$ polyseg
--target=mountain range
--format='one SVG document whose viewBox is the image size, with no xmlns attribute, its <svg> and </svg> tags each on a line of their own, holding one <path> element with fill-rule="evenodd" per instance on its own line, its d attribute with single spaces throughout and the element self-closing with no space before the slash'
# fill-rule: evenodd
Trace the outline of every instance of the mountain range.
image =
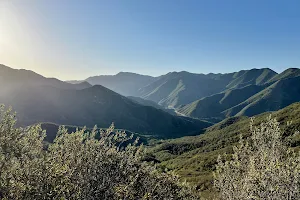
<svg viewBox="0 0 300 200">
<path fill-rule="evenodd" d="M 136 96 L 138 95 L 138 91 L 142 85 L 143 86 L 150 84 L 159 78 L 143 75 L 127 72 L 121 72 L 119 73 L 115 75 L 103 75 L 90 77 L 83 81 L 67 81 L 70 83 L 80 83 L 85 81 L 88 82 L 93 85 L 102 85 L 122 95 L 127 96 Z"/>
<path fill-rule="evenodd" d="M 144 100 L 149 100 L 158 104 L 163 108 L 168 109 L 174 109 L 178 115 L 207 120 L 211 122 L 217 122 L 231 116 L 239 116 L 244 115 L 251 116 L 268 111 L 275 111 L 289 105 L 294 102 L 300 101 L 299 91 L 300 85 L 299 79 L 300 73 L 300 69 L 296 68 L 290 68 L 279 74 L 268 68 L 244 70 L 225 74 L 197 74 L 184 71 L 180 72 L 173 72 L 157 77 L 153 77 L 123 72 L 113 76 L 101 76 L 91 77 L 84 80 L 92 84 L 100 84 L 117 92 L 122 91 L 120 94 L 134 96 Z M 122 84 L 124 79 L 128 80 Z M 130 80 L 125 78 L 130 76 Z"/>
<path fill-rule="evenodd" d="M 148 76 L 127 72 L 121 72 L 115 75 L 90 77 L 84 80 L 62 81 L 55 78 L 47 78 L 32 71 L 21 69 L 14 69 L 0 64 L 0 104 L 11 106 L 17 113 L 18 120 L 16 125 L 23 126 L 39 123 L 48 133 L 45 139 L 46 145 L 52 142 L 56 136 L 59 125 L 65 125 L 71 132 L 86 126 L 89 131 L 95 124 L 99 128 L 108 128 L 113 122 L 117 128 L 125 130 L 129 134 L 133 134 L 135 138 L 140 136 L 142 142 L 147 145 L 148 152 L 144 159 L 155 162 L 162 171 L 173 171 L 193 185 L 201 192 L 201 196 L 207 199 L 212 199 L 215 192 L 212 186 L 213 175 L 212 177 L 218 155 L 232 153 L 232 147 L 237 144 L 241 135 L 248 138 L 250 117 L 255 116 L 255 126 L 266 120 L 270 114 L 278 120 L 282 129 L 285 133 L 283 137 L 285 142 L 295 149 L 300 151 L 300 139 L 299 134 L 294 134 L 300 127 L 300 68 L 289 68 L 281 73 L 277 73 L 268 68 L 244 70 L 225 74 L 197 74 L 184 71 L 180 72 L 172 72 L 156 77 Z"/>
<path fill-rule="evenodd" d="M 66 82 L 53 78 L 47 78 L 29 70 L 16 70 L 0 64 L 0 103 L 11 105 L 17 111 L 20 125 L 27 125 L 39 122 L 47 122 L 59 124 L 91 127 L 95 125 L 102 127 L 108 127 L 113 121 L 118 128 L 153 136 L 170 138 L 201 133 L 207 127 L 228 117 L 237 116 L 251 116 L 268 111 L 276 111 L 300 100 L 300 68 L 290 68 L 279 74 L 268 68 L 245 70 L 224 74 L 197 74 L 184 71 L 180 72 L 171 72 L 162 76 L 154 77 L 125 72 L 121 72 L 115 75 L 90 77 L 82 81 L 70 81 Z"/>
<path fill-rule="evenodd" d="M 199 118 L 203 118 L 216 117 L 222 119 L 232 116 L 251 116 L 268 111 L 275 111 L 285 107 L 292 103 L 300 101 L 300 69 L 289 69 L 279 74 L 275 75 L 264 83 L 250 85 L 236 89 L 229 89 L 223 92 L 207 97 L 202 98 L 187 105 L 186 105 L 177 110 L 187 116 Z"/>
<path fill-rule="evenodd" d="M 82 82 L 74 84 L 68 83 L 54 79 L 46 78 L 31 71 L 25 70 L 17 70 L 1 65 L 0 70 L 1 74 L 0 79 L 0 103 L 12 106 L 17 112 L 19 125 L 23 126 L 41 122 L 48 122 L 65 125 L 83 126 L 92 127 L 95 125 L 105 128 L 109 127 L 113 121 L 118 129 L 125 129 L 147 135 L 162 137 L 177 137 L 188 134 L 194 135 L 203 132 L 203 129 L 211 125 L 211 123 L 190 118 L 177 116 L 168 113 L 163 110 L 141 104 L 117 93 L 100 85 L 96 85 L 92 86 L 86 82 Z"/>
<path fill-rule="evenodd" d="M 19 69 L 14 69 L 0 64 L 0 104 L 11 106 L 17 113 L 18 120 L 16 125 L 23 126 L 39 123 L 48 133 L 45 139 L 45 144 L 51 143 L 55 138 L 59 125 L 65 125 L 71 132 L 85 126 L 90 129 L 96 125 L 100 128 L 108 128 L 113 122 L 118 129 L 123 129 L 128 133 L 141 138 L 141 142 L 147 144 L 148 153 L 145 157 L 145 161 L 154 161 L 161 170 L 173 171 L 181 177 L 197 187 L 203 197 L 207 199 L 212 199 L 215 192 L 212 187 L 212 175 L 218 154 L 232 153 L 232 146 L 237 144 L 240 135 L 248 137 L 250 117 L 255 116 L 255 126 L 262 122 L 271 114 L 281 123 L 281 127 L 285 132 L 284 139 L 292 147 L 299 150 L 300 144 L 299 134 L 292 134 L 300 128 L 300 68 L 290 68 L 279 74 L 267 68 L 246 70 L 224 74 L 198 74 L 187 72 L 172 72 L 156 77 L 147 76 L 126 72 L 121 72 L 115 75 L 107 76 L 96 76 L 81 80 L 65 82 L 54 78 L 47 78 L 29 70 Z"/>
<path fill-rule="evenodd" d="M 223 91 L 227 89 L 231 89 L 240 88 L 249 85 L 260 85 L 266 83 L 272 78 L 277 75 L 277 73 L 267 68 L 261 69 L 243 70 L 238 72 L 225 74 L 195 74 L 184 71 L 180 72 L 173 72 L 157 77 L 145 76 L 137 74 L 123 72 L 113 76 L 98 76 L 84 79 L 92 85 L 99 84 L 126 96 L 136 96 L 153 101 L 165 107 L 175 108 L 190 103 L 203 97 L 209 96 Z"/>
</svg>

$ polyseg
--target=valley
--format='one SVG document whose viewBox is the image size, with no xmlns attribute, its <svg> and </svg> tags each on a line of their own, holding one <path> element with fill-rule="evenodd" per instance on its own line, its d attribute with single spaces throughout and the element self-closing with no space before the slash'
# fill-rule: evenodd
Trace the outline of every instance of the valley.
<svg viewBox="0 0 300 200">
<path fill-rule="evenodd" d="M 53 78 L 46 78 L 31 71 L 13 69 L 0 64 L 0 103 L 13 107 L 18 117 L 17 125 L 23 127 L 40 123 L 47 134 L 45 140 L 47 146 L 54 141 L 60 125 L 65 125 L 69 133 L 76 132 L 77 126 L 81 131 L 85 125 L 90 132 L 95 125 L 104 130 L 112 124 L 135 138 L 140 137 L 140 143 L 145 144 L 147 149 L 145 160 L 156 163 L 160 170 L 167 173 L 172 171 L 180 176 L 181 180 L 185 180 L 192 184 L 203 197 L 208 198 L 215 192 L 212 186 L 212 173 L 215 169 L 216 162 L 218 155 L 226 153 L 231 155 L 233 146 L 237 144 L 240 136 L 248 137 L 250 117 L 255 117 L 255 124 L 257 125 L 266 120 L 270 114 L 278 120 L 283 131 L 287 133 L 284 137 L 286 142 L 298 152 L 300 148 L 300 141 L 299 134 L 291 134 L 300 129 L 300 104 L 300 69 L 288 69 L 279 74 L 269 69 L 255 69 L 226 74 L 194 74 L 186 72 L 173 72 L 157 77 L 144 76 L 132 73 L 121 73 L 110 76 L 96 76 L 84 80 L 64 82 Z"/>
<path fill-rule="evenodd" d="M 167 0 L 0 0 L 0 200 L 300 200 L 300 11 L 300 0 L 275 1 Z"/>
</svg>

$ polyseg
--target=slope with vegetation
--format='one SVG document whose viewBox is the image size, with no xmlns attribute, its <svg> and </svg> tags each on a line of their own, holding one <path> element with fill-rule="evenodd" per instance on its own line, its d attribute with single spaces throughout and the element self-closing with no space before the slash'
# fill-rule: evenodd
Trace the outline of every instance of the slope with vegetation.
<svg viewBox="0 0 300 200">
<path fill-rule="evenodd" d="M 286 70 L 279 74 L 278 74 L 272 78 L 268 81 L 270 83 L 275 82 L 279 80 L 290 78 L 296 77 L 300 76 L 300 69 L 298 68 L 290 68 Z"/>
<path fill-rule="evenodd" d="M 136 146 L 134 142 L 130 145 L 120 146 L 130 138 L 122 132 L 115 132 L 113 125 L 108 130 L 99 132 L 95 129 L 89 132 L 82 130 L 69 134 L 63 126 L 59 128 L 57 136 L 52 144 L 46 149 L 44 149 L 43 141 L 45 134 L 39 125 L 20 128 L 15 127 L 15 117 L 9 110 L 5 112 L 3 107 L 0 108 L 0 198 L 20 200 L 33 199 L 84 199 L 88 200 L 92 199 L 154 199 L 195 199 L 189 187 L 179 182 L 176 177 L 165 173 L 160 173 L 152 166 L 142 162 L 143 148 Z M 96 134 L 100 134 L 100 139 L 95 139 Z"/>
<path fill-rule="evenodd" d="M 205 97 L 182 107 L 178 109 L 178 112 L 183 113 L 184 115 L 193 117 L 198 118 L 211 118 L 213 117 L 222 119 L 223 117 L 221 113 L 227 109 L 228 109 L 246 100 L 252 96 L 253 95 L 259 92 L 265 88 L 265 86 L 251 85 L 245 87 L 237 89 L 231 89 L 221 93 L 215 94 L 211 96 Z"/>
<path fill-rule="evenodd" d="M 165 107 L 177 107 L 181 105 L 190 103 L 198 99 L 218 93 L 228 89 L 232 89 L 244 87 L 248 85 L 261 85 L 266 83 L 276 76 L 277 73 L 267 68 L 260 69 L 242 70 L 238 72 L 223 74 L 197 74 L 184 71 L 178 72 L 172 72 L 158 77 L 154 77 L 125 72 L 121 72 L 115 75 L 106 75 L 90 77 L 84 80 L 93 85 L 102 85 L 116 92 L 126 96 L 134 96 L 141 97 L 148 100 L 151 100 Z M 81 81 L 69 81 L 72 83 L 77 83 Z"/>
<path fill-rule="evenodd" d="M 278 75 L 270 69 L 259 69 L 245 70 L 228 74 L 194 74 L 186 72 L 174 72 L 156 78 L 129 73 L 121 73 L 115 76 L 99 77 L 89 80 L 100 80 L 111 88 L 121 93 L 135 95 L 141 97 L 125 97 L 100 85 L 91 86 L 88 82 L 76 82 L 68 83 L 55 79 L 46 78 L 29 70 L 16 70 L 0 65 L 0 102 L 15 107 L 19 121 L 15 124 L 15 117 L 10 111 L 4 112 L 1 106 L 0 114 L 0 198 L 9 199 L 193 199 L 190 188 L 168 173 L 173 172 L 194 185 L 203 197 L 210 199 L 217 193 L 221 199 L 247 199 L 251 198 L 262 199 L 270 198 L 277 199 L 297 199 L 299 159 L 289 155 L 289 147 L 300 151 L 300 134 L 295 131 L 300 130 L 300 103 L 294 103 L 300 100 L 300 77 L 299 69 L 289 69 Z M 279 137 L 280 133 L 276 122 L 267 117 L 271 112 L 261 113 L 266 111 L 275 111 L 271 115 L 277 119 L 283 131 L 283 144 Z M 91 129 L 95 125 L 106 128 L 113 122 L 122 129 L 131 131 L 114 131 L 113 125 L 108 129 Z M 147 155 L 141 154 L 142 147 L 135 147 L 141 143 L 150 144 Z M 260 128 L 249 131 L 250 117 L 256 115 L 253 126 L 261 124 Z M 193 118 L 175 116 L 163 107 L 176 108 L 176 112 Z M 198 135 L 169 140 L 155 140 L 152 138 L 173 138 L 187 135 Z M 202 121 L 194 118 L 210 119 L 212 121 L 224 120 L 214 125 L 206 121 Z M 234 154 L 233 159 L 228 155 L 217 161 L 217 156 L 225 153 Z M 236 148 L 241 136 L 250 143 L 244 143 Z M 141 161 L 156 162 L 159 170 L 150 165 Z M 69 132 L 58 124 L 67 124 Z M 291 185 L 289 193 L 285 193 L 287 184 Z M 135 142 L 137 136 L 142 136 L 141 142 Z M 48 136 L 43 135 L 42 128 L 48 131 Z M 40 122 L 46 122 L 41 125 L 27 126 Z M 133 133 L 131 137 L 126 137 L 126 133 Z M 213 172 L 216 172 L 215 181 L 213 181 Z M 270 195 L 274 188 L 276 192 Z M 15 125 L 23 127 L 17 129 Z M 278 174 L 281 170 L 285 174 Z"/>
<path fill-rule="evenodd" d="M 270 111 L 275 111 L 285 107 L 295 102 L 300 101 L 300 76 L 297 77 L 284 79 L 282 79 L 277 81 L 268 87 L 239 104 L 229 109 L 224 111 L 223 114 L 227 116 L 241 116 L 245 115 L 248 116 L 252 116 L 263 112 Z"/>
<path fill-rule="evenodd" d="M 279 74 L 268 68 L 261 69 L 241 70 L 242 71 L 225 74 L 195 74 L 184 71 L 180 72 L 173 72 L 157 77 L 151 77 L 128 73 L 120 73 L 114 76 L 101 76 L 88 78 L 92 84 L 99 83 L 122 94 L 128 94 L 148 100 L 152 101 L 167 109 L 174 109 L 176 114 L 196 118 L 202 119 L 213 122 L 217 122 L 227 117 L 245 115 L 250 116 L 268 111 L 275 111 L 293 103 L 299 101 L 298 93 L 300 69 L 292 68 L 286 70 Z M 139 99 L 139 103 L 149 104 L 145 101 Z M 93 82 L 93 79 L 98 80 L 103 80 L 103 82 Z M 131 77 L 129 82 L 128 77 Z M 152 104 L 151 106 L 158 107 Z"/>
<path fill-rule="evenodd" d="M 253 84 L 237 89 L 229 89 L 224 92 L 205 97 L 186 105 L 179 107 L 177 111 L 187 116 L 203 119 L 208 118 L 208 120 L 215 119 L 223 120 L 225 117 L 236 116 L 251 116 L 268 111 L 275 111 L 285 107 L 295 102 L 300 101 L 300 82 L 299 69 L 289 69 L 274 77 L 268 81 L 258 81 L 259 85 Z M 262 77 L 269 77 L 267 74 Z M 261 77 L 260 80 L 267 80 Z"/>
<path fill-rule="evenodd" d="M 161 141 L 153 147 L 149 153 L 155 161 L 160 163 L 159 164 L 163 170 L 171 170 L 180 175 L 184 179 L 196 185 L 198 190 L 202 191 L 202 195 L 210 198 L 214 191 L 212 187 L 213 172 L 214 170 L 218 155 L 221 155 L 232 152 L 232 146 L 237 144 L 241 135 L 246 137 L 249 136 L 249 130 L 250 118 L 244 116 L 240 117 L 234 117 L 226 119 L 219 123 L 207 129 L 205 133 L 199 136 L 184 137 L 172 140 Z M 300 151 L 300 134 L 293 134 L 298 130 L 300 130 L 300 103 L 295 103 L 285 108 L 271 113 L 272 117 L 276 118 L 280 124 L 282 130 L 284 134 L 285 142 L 292 147 Z M 266 120 L 270 114 L 270 113 L 264 113 L 259 115 L 255 116 L 254 125 L 257 125 Z"/>
<path fill-rule="evenodd" d="M 250 137 L 245 140 L 241 138 L 238 145 L 233 147 L 233 153 L 230 159 L 226 155 L 222 157 L 219 155 L 216 167 L 216 171 L 214 174 L 214 185 L 218 192 L 217 199 L 226 200 L 230 199 L 235 200 L 257 199 L 264 200 L 300 199 L 300 192 L 299 188 L 300 180 L 300 154 L 291 149 L 282 139 L 282 133 L 279 127 L 279 124 L 276 119 L 268 118 L 267 121 L 262 123 L 258 126 L 253 126 L 253 120 L 250 124 Z"/>
<path fill-rule="evenodd" d="M 266 68 L 264 69 L 259 69 L 243 70 L 239 72 L 226 74 L 195 74 L 187 72 L 172 72 L 160 77 L 159 79 L 145 87 L 140 90 L 140 96 L 146 99 L 154 101 L 166 107 L 179 107 L 177 106 L 190 103 L 198 99 L 218 93 L 231 88 L 240 88 L 251 84 L 258 85 L 264 84 L 274 76 L 276 75 L 276 72 Z"/>
</svg>

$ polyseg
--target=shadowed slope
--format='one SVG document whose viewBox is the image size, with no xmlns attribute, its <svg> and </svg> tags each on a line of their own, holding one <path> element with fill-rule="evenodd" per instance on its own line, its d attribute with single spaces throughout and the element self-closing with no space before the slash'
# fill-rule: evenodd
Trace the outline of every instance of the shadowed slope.
<svg viewBox="0 0 300 200">
<path fill-rule="evenodd" d="M 55 78 L 47 78 L 40 75 L 34 72 L 29 70 L 19 69 L 13 69 L 9 67 L 0 64 L 0 83 L 1 85 L 5 85 L 6 87 L 2 87 L 3 90 L 0 93 L 2 93 L 5 91 L 9 91 L 10 89 L 17 88 L 20 86 L 50 86 L 63 89 L 82 89 L 87 88 L 92 86 L 90 84 L 86 82 L 82 82 L 77 84 L 73 84 L 61 81 Z"/>
<path fill-rule="evenodd" d="M 49 86 L 32 86 L 28 87 L 21 87 L 16 90 L 11 91 L 10 95 L 0 97 L 0 102 L 12 106 L 17 111 L 20 125 L 28 125 L 40 122 L 52 122 L 58 124 L 93 127 L 95 124 L 99 127 L 108 127 L 113 121 L 118 128 L 129 130 L 159 137 L 176 137 L 188 134 L 196 134 L 201 133 L 202 129 L 211 125 L 209 123 L 191 119 L 173 116 L 161 110 L 148 106 L 143 106 L 132 101 L 102 86 L 93 86 L 89 88 L 81 90 L 65 90 L 56 88 Z"/>
</svg>

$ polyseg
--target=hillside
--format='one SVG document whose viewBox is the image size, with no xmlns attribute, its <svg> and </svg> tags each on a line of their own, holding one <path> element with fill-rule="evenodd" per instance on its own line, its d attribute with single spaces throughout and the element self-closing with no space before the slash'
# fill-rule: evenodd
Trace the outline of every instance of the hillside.
<svg viewBox="0 0 300 200">
<path fill-rule="evenodd" d="M 178 109 L 178 113 L 179 112 L 187 116 L 198 118 L 217 118 L 222 119 L 224 118 L 221 113 L 225 110 L 230 108 L 246 100 L 253 95 L 259 92 L 265 88 L 265 86 L 251 85 L 238 89 L 231 89 L 221 93 L 215 94 L 211 96 L 205 97 L 189 104 L 182 107 Z"/>
<path fill-rule="evenodd" d="M 0 96 L 0 102 L 12 106 L 17 111 L 20 125 L 28 125 L 40 122 L 50 122 L 58 124 L 93 127 L 95 124 L 99 127 L 108 127 L 114 121 L 117 128 L 125 129 L 149 135 L 161 137 L 176 137 L 188 134 L 196 134 L 200 133 L 202 129 L 210 125 L 209 123 L 196 120 L 173 116 L 161 110 L 148 106 L 143 106 L 132 101 L 102 86 L 93 86 L 89 88 L 81 90 L 68 90 L 60 89 L 49 86 L 30 86 L 26 87 L 20 87 L 16 90 L 10 91 L 10 95 Z"/>
<path fill-rule="evenodd" d="M 186 116 L 209 120 L 221 120 L 226 117 L 235 116 L 251 116 L 268 111 L 276 111 L 295 102 L 300 101 L 299 91 L 300 87 L 299 69 L 292 68 L 286 70 L 280 74 L 274 76 L 270 79 L 270 74 L 265 70 L 255 82 L 252 80 L 251 84 L 244 87 L 238 88 L 234 87 L 223 92 L 202 98 L 186 105 L 181 106 L 176 110 Z M 237 74 L 233 75 L 240 77 L 236 81 L 229 84 L 231 86 L 236 85 L 241 85 L 240 82 L 242 76 L 246 83 L 251 83 L 246 81 L 249 73 L 244 73 L 243 71 L 242 75 Z"/>
<path fill-rule="evenodd" d="M 239 104 L 223 112 L 224 116 L 241 116 L 245 115 L 248 116 L 252 116 L 263 112 L 270 111 L 275 111 L 285 107 L 295 102 L 300 101 L 300 77 L 296 77 L 292 78 L 282 79 L 277 81 L 268 87 Z"/>
<path fill-rule="evenodd" d="M 210 198 L 214 191 L 212 189 L 212 172 L 216 163 L 217 156 L 226 152 L 229 153 L 232 151 L 232 145 L 236 145 L 239 139 L 240 133 L 245 136 L 249 135 L 250 118 L 246 117 L 231 117 L 207 129 L 205 133 L 199 136 L 186 137 L 160 142 L 160 144 L 152 148 L 152 159 L 159 163 L 159 164 L 162 169 L 173 170 L 189 182 L 195 184 L 205 197 Z M 300 149 L 300 134 L 294 135 L 295 131 L 300 129 L 300 103 L 295 103 L 287 107 L 272 113 L 272 117 L 275 117 L 280 123 L 285 139 L 292 147 Z M 256 126 L 266 119 L 271 114 L 269 112 L 254 116 Z"/>
<path fill-rule="evenodd" d="M 230 82 L 226 87 L 227 88 L 240 88 L 249 85 L 261 85 L 266 83 L 270 80 L 275 76 L 278 74 L 272 70 L 268 68 L 264 68 L 262 69 L 258 69 L 244 70 L 234 73 Z"/>
<path fill-rule="evenodd" d="M 263 69 L 240 70 L 242 71 L 225 74 L 197 74 L 184 71 L 178 72 L 171 72 L 158 77 L 153 77 L 127 72 L 121 72 L 115 75 L 106 75 L 90 77 L 85 80 L 86 81 L 93 85 L 102 85 L 122 95 L 139 97 L 156 102 L 157 103 L 166 108 L 177 108 L 182 105 L 186 105 L 204 97 L 210 96 L 224 91 L 228 89 L 235 89 L 244 87 L 250 85 L 261 85 L 267 83 L 277 75 L 277 73 L 268 68 L 262 68 Z M 68 81 L 71 83 L 79 83 L 82 81 L 78 81 Z"/>
<path fill-rule="evenodd" d="M 244 87 L 248 85 L 261 85 L 267 82 L 277 73 L 267 68 L 261 69 L 243 70 L 239 72 L 226 74 L 195 74 L 187 72 L 172 72 L 160 77 L 159 79 L 152 83 L 144 87 L 139 90 L 141 97 L 147 99 L 154 101 L 165 107 L 174 107 L 176 108 L 182 105 L 188 104 L 204 97 L 210 96 L 217 93 L 222 92 L 228 89 L 232 89 Z"/>
<path fill-rule="evenodd" d="M 96 124 L 101 127 L 107 127 L 112 122 L 116 122 L 117 127 L 145 134 L 167 137 L 175 137 L 190 134 L 200 133 L 202 128 L 211 125 L 207 121 L 214 123 L 218 122 L 227 117 L 234 116 L 251 116 L 268 111 L 275 111 L 300 100 L 300 70 L 295 68 L 287 69 L 279 75 L 267 68 L 246 70 L 225 74 L 195 74 L 184 71 L 180 72 L 172 72 L 159 77 L 146 76 L 133 73 L 123 72 L 113 76 L 99 76 L 87 78 L 93 84 L 100 83 L 110 86 L 112 90 L 99 85 L 91 86 L 89 82 L 72 81 L 68 83 L 52 78 L 47 78 L 28 70 L 19 70 L 0 65 L 0 103 L 11 105 L 19 112 L 19 124 L 26 125 L 38 122 L 50 122 L 61 124 L 92 127 Z M 112 91 L 116 90 L 122 93 L 134 93 L 135 95 L 127 98 Z M 207 122 L 186 118 L 191 117 L 204 120 Z M 175 115 L 188 116 L 186 117 L 170 116 Z"/>
<path fill-rule="evenodd" d="M 278 74 L 268 81 L 270 83 L 275 82 L 279 80 L 290 78 L 296 77 L 300 76 L 300 69 L 298 68 L 290 68 L 286 70 L 279 74 Z"/>
</svg>

